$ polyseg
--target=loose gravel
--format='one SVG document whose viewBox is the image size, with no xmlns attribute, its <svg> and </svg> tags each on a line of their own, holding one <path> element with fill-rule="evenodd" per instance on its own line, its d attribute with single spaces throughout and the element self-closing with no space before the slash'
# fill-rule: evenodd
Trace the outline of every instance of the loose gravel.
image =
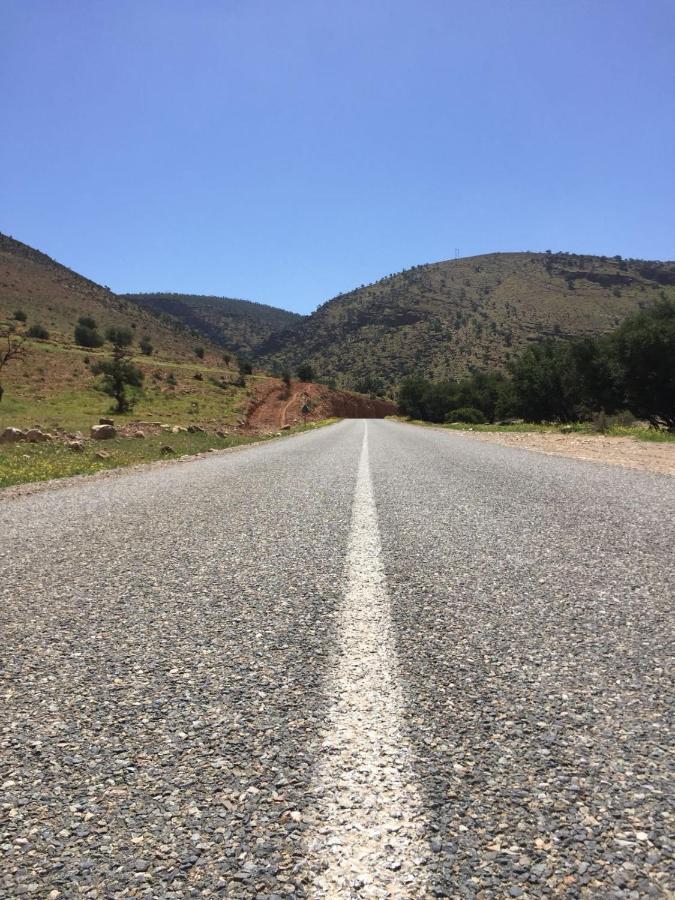
<svg viewBox="0 0 675 900">
<path fill-rule="evenodd" d="M 382 716 L 396 723 L 373 743 L 383 748 L 395 733 L 401 745 L 397 771 L 407 799 L 372 810 L 375 824 L 396 807 L 424 850 L 396 858 L 391 833 L 377 851 L 413 881 L 399 896 L 621 898 L 668 897 L 673 890 L 670 772 L 674 484 L 673 479 L 520 451 L 391 422 L 369 422 L 369 468 L 379 533 L 376 610 L 348 634 L 350 551 L 363 423 L 345 422 L 295 439 L 2 502 L 0 781 L 0 897 L 310 897 L 361 897 L 383 877 L 333 887 L 315 827 L 325 798 L 315 789 L 328 770 L 325 741 L 335 725 L 335 690 L 364 646 L 357 629 L 383 623 L 382 642 L 390 654 L 373 653 L 374 670 L 384 664 Z M 345 770 L 334 774 L 348 784 L 355 765 L 346 745 Z M 368 746 L 363 732 L 355 733 L 354 747 Z"/>
</svg>

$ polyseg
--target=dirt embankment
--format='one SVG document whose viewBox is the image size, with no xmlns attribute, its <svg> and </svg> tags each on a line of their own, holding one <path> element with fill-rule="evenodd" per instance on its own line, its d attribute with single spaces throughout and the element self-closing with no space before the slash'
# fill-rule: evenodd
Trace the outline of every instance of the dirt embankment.
<svg viewBox="0 0 675 900">
<path fill-rule="evenodd" d="M 354 418 L 380 418 L 397 413 L 397 406 L 388 400 L 374 399 L 344 391 L 334 391 L 323 385 L 293 381 L 289 389 L 280 379 L 270 379 L 258 389 L 251 402 L 246 417 L 246 429 L 257 432 L 269 432 L 308 421 L 317 421 L 331 417 Z"/>
</svg>

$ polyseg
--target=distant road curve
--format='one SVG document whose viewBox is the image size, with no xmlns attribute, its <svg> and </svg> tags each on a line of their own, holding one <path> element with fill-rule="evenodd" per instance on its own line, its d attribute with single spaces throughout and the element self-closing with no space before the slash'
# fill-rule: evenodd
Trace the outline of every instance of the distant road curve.
<svg viewBox="0 0 675 900">
<path fill-rule="evenodd" d="M 668 477 L 526 452 L 449 433 L 379 420 L 350 420 L 293 438 L 182 464 L 129 473 L 2 501 L 1 740 L 0 895 L 9 896 L 308 898 L 395 897 L 666 897 L 672 891 L 668 775 L 673 618 L 675 481 Z"/>
</svg>

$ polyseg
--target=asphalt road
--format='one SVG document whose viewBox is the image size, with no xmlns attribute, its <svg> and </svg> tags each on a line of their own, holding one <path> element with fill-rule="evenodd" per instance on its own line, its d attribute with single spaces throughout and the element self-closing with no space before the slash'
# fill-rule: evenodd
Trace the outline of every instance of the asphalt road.
<svg viewBox="0 0 675 900">
<path fill-rule="evenodd" d="M 0 709 L 0 896 L 73 897 L 560 897 L 642 898 L 672 896 L 671 686 L 675 479 L 485 444 L 445 432 L 379 421 L 348 421 L 301 436 L 221 455 L 0 501 L 2 705 Z"/>
</svg>

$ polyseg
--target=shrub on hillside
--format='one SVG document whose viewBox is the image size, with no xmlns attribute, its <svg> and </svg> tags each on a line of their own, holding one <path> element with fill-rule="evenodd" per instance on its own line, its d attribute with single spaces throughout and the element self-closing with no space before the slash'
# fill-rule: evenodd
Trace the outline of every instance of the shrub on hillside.
<svg viewBox="0 0 675 900">
<path fill-rule="evenodd" d="M 315 372 L 313 367 L 308 363 L 303 363 L 298 366 L 297 371 L 297 376 L 300 381 L 305 382 L 310 382 L 314 381 L 315 376 Z"/>
<path fill-rule="evenodd" d="M 74 332 L 74 338 L 76 343 L 80 346 L 88 348 L 96 348 L 101 347 L 104 343 L 104 339 L 96 329 L 84 324 L 80 321 L 76 326 Z"/>
<path fill-rule="evenodd" d="M 106 335 L 106 339 L 113 344 L 114 348 L 127 348 L 133 343 L 133 334 L 131 330 L 125 327 L 115 326 L 107 328 Z"/>
<path fill-rule="evenodd" d="M 151 342 L 149 336 L 145 335 L 141 339 L 139 343 L 139 347 L 143 355 L 150 356 L 154 353 L 154 347 Z"/>
<path fill-rule="evenodd" d="M 28 337 L 41 340 L 49 340 L 49 332 L 43 325 L 39 324 L 34 324 L 29 328 L 27 333 Z"/>
<path fill-rule="evenodd" d="M 14 320 L 25 323 L 27 320 L 27 314 L 22 309 L 18 309 L 14 311 L 13 316 Z"/>
</svg>

